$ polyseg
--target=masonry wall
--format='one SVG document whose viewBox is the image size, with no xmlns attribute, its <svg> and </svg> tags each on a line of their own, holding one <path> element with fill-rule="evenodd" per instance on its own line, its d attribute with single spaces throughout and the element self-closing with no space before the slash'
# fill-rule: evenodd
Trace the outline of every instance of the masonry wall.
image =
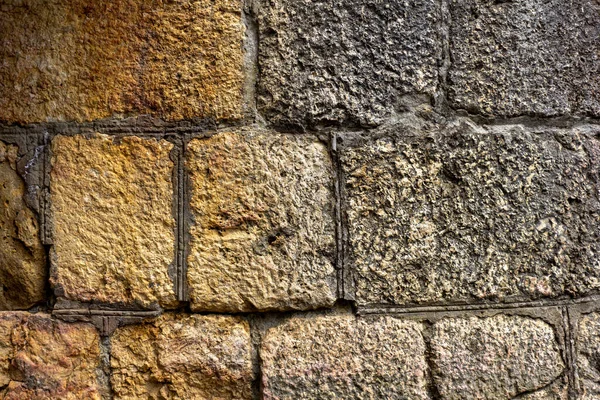
<svg viewBox="0 0 600 400">
<path fill-rule="evenodd" d="M 0 0 L 0 397 L 14 399 L 600 399 L 600 2 L 596 0 L 344 0 L 144 0 L 82 1 Z"/>
</svg>

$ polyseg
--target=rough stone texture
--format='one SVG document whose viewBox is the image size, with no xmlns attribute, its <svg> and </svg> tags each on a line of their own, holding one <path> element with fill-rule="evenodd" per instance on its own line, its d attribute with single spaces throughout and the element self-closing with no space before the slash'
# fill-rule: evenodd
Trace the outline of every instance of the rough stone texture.
<svg viewBox="0 0 600 400">
<path fill-rule="evenodd" d="M 175 163 L 169 158 L 173 145 L 167 141 L 132 137 L 116 138 L 97 134 L 93 138 L 57 136 L 52 140 L 51 183 L 51 205 L 54 233 L 53 238 L 51 280 L 56 294 L 71 300 L 113 303 L 135 303 L 146 307 L 157 304 L 167 307 L 175 304 L 174 285 L 168 271 L 175 258 L 175 222 L 172 214 L 173 190 L 172 174 Z"/>
<path fill-rule="evenodd" d="M 582 126 L 571 129 L 534 129 L 516 125 L 479 128 L 464 119 L 443 128 L 429 123 L 403 123 L 362 139 L 350 133 L 341 137 L 348 142 L 340 154 L 344 174 L 348 234 L 347 259 L 356 288 L 356 298 L 359 304 L 377 303 L 400 304 L 492 300 L 531 299 L 564 295 L 579 296 L 600 289 L 600 202 L 598 198 L 600 168 L 600 127 Z"/>
<path fill-rule="evenodd" d="M 451 64 L 448 75 L 449 98 L 454 107 L 463 108 L 475 113 L 490 114 L 507 117 L 525 114 L 547 116 L 575 113 L 584 113 L 600 116 L 600 3 L 596 0 L 549 0 L 500 1 L 478 0 L 450 0 L 451 17 L 450 42 Z"/>
<path fill-rule="evenodd" d="M 302 318 L 293 318 L 281 325 L 267 331 L 261 348 L 263 399 L 296 399 L 300 398 L 337 399 L 385 398 L 390 399 L 430 399 L 427 389 L 427 364 L 425 358 L 425 343 L 422 335 L 423 327 L 420 323 L 387 317 L 370 320 L 357 319 L 351 315 L 339 315 Z"/>
<path fill-rule="evenodd" d="M 326 146 L 311 136 L 285 135 L 253 129 L 242 131 L 221 133 L 209 139 L 196 139 L 189 143 L 187 165 L 191 182 L 191 208 L 196 222 L 191 231 L 191 241 L 188 262 L 188 277 L 192 309 L 230 312 L 263 310 L 306 309 L 332 305 L 336 298 L 336 279 L 333 263 L 336 248 L 335 242 L 333 178 L 332 166 Z"/>
<path fill-rule="evenodd" d="M 239 118 L 242 112 L 243 62 L 242 43 L 245 31 L 241 19 L 241 2 L 237 0 L 182 0 L 176 1 L 154 0 L 122 0 L 93 2 L 81 0 L 5 0 L 0 6 L 0 120 L 15 122 L 29 122 L 59 120 L 92 120 L 118 114 L 147 113 L 172 119 L 200 117 Z"/>
<path fill-rule="evenodd" d="M 297 125 L 334 124 L 346 122 L 370 125 L 379 123 L 392 112 L 400 96 L 419 93 L 432 95 L 437 85 L 441 49 L 437 25 L 440 20 L 440 4 L 434 0 L 410 1 L 352 0 L 343 2 L 327 0 L 260 0 L 259 22 L 260 32 L 259 55 L 260 71 L 258 105 L 270 121 L 280 125 L 290 124 Z"/>
<path fill-rule="evenodd" d="M 36 215 L 26 206 L 25 199 L 26 188 L 22 178 L 17 174 L 17 147 L 0 142 L 0 310 L 25 309 L 44 299 L 45 295 L 45 281 L 47 273 L 45 263 L 45 252 L 40 240 L 38 223 Z"/>
<path fill-rule="evenodd" d="M 583 400 L 592 400 L 600 397 L 600 315 L 596 312 L 582 317 L 579 323 L 577 335 L 577 368 L 579 389 L 581 390 L 580 397 Z"/>
<path fill-rule="evenodd" d="M 99 337 L 97 331 L 89 324 L 68 324 L 54 320 L 44 314 L 19 313 L 0 313 L 0 398 L 9 400 L 35 399 L 39 400 L 62 399 L 68 400 L 91 399 L 100 399 L 96 370 L 100 363 Z"/>
<path fill-rule="evenodd" d="M 117 329 L 111 340 L 112 386 L 116 399 L 251 399 L 253 374 L 251 359 L 250 329 L 248 323 L 238 318 L 229 316 L 171 315 L 164 315 L 150 323 Z"/>
<path fill-rule="evenodd" d="M 500 315 L 488 318 L 466 318 L 444 319 L 434 325 L 431 341 L 434 383 L 442 399 L 473 399 L 510 399 L 520 394 L 541 389 L 555 380 L 563 373 L 564 365 L 554 332 L 551 326 L 541 320 L 515 316 Z M 551 399 L 551 393 L 544 399 Z"/>
</svg>

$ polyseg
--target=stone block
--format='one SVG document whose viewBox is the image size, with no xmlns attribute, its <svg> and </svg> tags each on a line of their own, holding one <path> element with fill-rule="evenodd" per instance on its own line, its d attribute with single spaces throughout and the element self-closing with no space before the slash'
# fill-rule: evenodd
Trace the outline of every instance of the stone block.
<svg viewBox="0 0 600 400">
<path fill-rule="evenodd" d="M 28 206 L 25 199 L 27 192 L 26 184 L 18 172 L 17 165 L 19 160 L 17 147 L 0 141 L 0 310 L 26 309 L 43 300 L 45 296 L 45 288 L 47 273 L 45 251 L 41 243 L 38 220 L 36 215 Z"/>
<path fill-rule="evenodd" d="M 112 388 L 116 398 L 121 399 L 157 398 L 165 399 L 253 399 L 252 382 L 254 378 L 251 357 L 250 329 L 248 323 L 238 318 L 228 316 L 164 315 L 154 321 L 143 324 L 119 328 L 111 339 Z"/>
<path fill-rule="evenodd" d="M 241 118 L 243 95 L 243 43 L 245 30 L 241 17 L 242 2 L 235 0 L 183 0 L 179 1 L 147 0 L 84 1 L 8 0 L 1 3 L 0 44 L 0 120 L 19 123 L 64 120 L 92 120 L 114 116 L 136 114 L 150 114 L 168 119 L 213 118 Z"/>
<path fill-rule="evenodd" d="M 430 96 L 434 94 L 438 79 L 438 62 L 441 57 L 441 42 L 438 28 L 441 12 L 439 3 L 433 0 L 409 1 L 354 0 L 341 2 L 326 0 L 261 0 L 258 14 L 260 33 L 259 53 L 260 75 L 258 93 L 258 106 L 270 122 L 280 125 L 313 126 L 345 123 L 369 125 L 378 124 L 391 114 L 402 96 L 419 94 Z"/>
<path fill-rule="evenodd" d="M 51 319 L 48 315 L 19 312 L 11 313 L 0 313 L 0 394 L 4 400 L 38 399 L 42 400 L 59 399 L 71 400 L 88 399 L 100 400 L 102 391 L 98 384 L 97 373 L 100 363 L 99 335 L 93 326 L 86 324 L 68 324 Z"/>
<path fill-rule="evenodd" d="M 251 128 L 239 131 L 220 133 L 208 139 L 195 139 L 187 147 L 186 163 L 191 185 L 191 211 L 194 219 L 188 257 L 188 279 L 192 309 L 198 311 L 236 312 L 317 308 L 331 305 L 336 301 L 335 242 L 333 167 L 326 146 L 313 136 L 287 135 Z"/>
<path fill-rule="evenodd" d="M 165 307 L 176 306 L 172 273 L 175 256 L 175 219 L 173 215 L 173 175 L 174 163 L 170 157 L 174 145 L 166 141 L 133 137 L 117 138 L 99 134 L 89 138 L 81 136 L 58 136 L 53 139 L 50 179 L 51 207 L 53 235 L 51 282 L 58 297 L 84 302 L 117 303 L 149 307 L 159 305 Z"/>
<path fill-rule="evenodd" d="M 590 313 L 582 316 L 579 322 L 576 337 L 577 365 L 576 363 L 580 399 L 585 400 L 592 400 L 600 397 L 600 317 L 599 313 Z"/>
<path fill-rule="evenodd" d="M 433 373 L 434 382 L 441 399 L 458 399 L 462 400 L 475 399 L 511 399 L 521 395 L 530 396 L 523 398 L 567 399 L 566 385 L 560 378 L 564 371 L 565 367 L 553 327 L 541 320 L 524 317 L 500 315 L 486 318 L 448 318 L 434 324 L 431 340 Z"/>
<path fill-rule="evenodd" d="M 565 296 L 579 297 L 600 290 L 600 180 L 600 128 L 583 125 L 575 128 L 529 128 L 519 125 L 478 127 L 467 120 L 458 120 L 446 126 L 404 123 L 367 135 L 343 134 L 341 155 L 347 228 L 347 286 L 353 286 L 358 304 L 420 304 L 527 300 Z"/>
<path fill-rule="evenodd" d="M 450 40 L 451 65 L 448 74 L 448 89 L 451 106 L 475 113 L 508 117 L 521 115 L 550 116 L 569 114 L 584 114 L 600 116 L 600 11 L 600 4 L 595 0 L 576 0 L 567 2 L 560 0 L 491 1 L 485 0 L 451 0 L 449 6 L 451 15 Z"/>
<path fill-rule="evenodd" d="M 429 399 L 427 376 L 428 366 L 425 358 L 426 346 L 422 335 L 424 327 L 418 322 L 404 321 L 390 317 L 383 317 L 371 320 L 358 319 L 351 315 L 332 315 L 290 319 L 283 324 L 267 331 L 260 352 L 261 360 L 263 393 L 264 399 L 291 399 L 304 398 L 337 399 L 381 398 L 394 399 Z"/>
</svg>

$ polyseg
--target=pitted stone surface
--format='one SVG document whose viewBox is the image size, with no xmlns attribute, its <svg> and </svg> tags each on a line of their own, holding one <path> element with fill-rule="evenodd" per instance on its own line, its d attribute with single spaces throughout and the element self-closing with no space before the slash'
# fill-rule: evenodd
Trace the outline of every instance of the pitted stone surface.
<svg viewBox="0 0 600 400">
<path fill-rule="evenodd" d="M 600 204 L 598 197 L 600 170 L 600 143 L 597 138 L 599 127 L 586 126 L 570 129 L 533 129 L 517 125 L 480 128 L 464 119 L 445 128 L 426 124 L 420 126 L 398 125 L 351 144 L 353 133 L 341 136 L 347 143 L 341 153 L 341 163 L 344 175 L 346 212 L 348 227 L 348 261 L 356 288 L 355 296 L 359 304 L 379 303 L 398 304 L 491 300 L 550 298 L 563 295 L 580 296 L 600 288 Z"/>
<path fill-rule="evenodd" d="M 578 384 L 580 391 L 581 400 L 592 400 L 600 397 L 600 314 L 596 313 L 584 315 L 579 322 L 578 331 L 576 335 L 577 340 L 576 344 L 577 348 L 577 369 L 579 381 Z"/>
<path fill-rule="evenodd" d="M 187 166 L 191 182 L 191 208 L 195 221 L 191 231 L 191 241 L 188 262 L 188 277 L 192 309 L 231 312 L 265 310 L 308 309 L 332 305 L 336 298 L 336 279 L 333 263 L 335 255 L 335 240 L 333 170 L 327 147 L 312 136 L 279 134 L 251 128 L 241 131 L 220 133 L 208 139 L 195 139 L 187 147 Z"/>
<path fill-rule="evenodd" d="M 437 25 L 440 20 L 440 5 L 434 0 L 406 1 L 351 0 L 342 2 L 327 0 L 260 0 L 259 21 L 260 32 L 259 55 L 260 71 L 258 105 L 270 121 L 280 125 L 303 125 L 336 124 L 346 122 L 369 125 L 381 123 L 394 109 L 400 95 L 421 93 L 431 96 L 436 89 L 441 48 Z"/>
<path fill-rule="evenodd" d="M 54 243 L 51 252 L 51 281 L 57 296 L 84 302 L 127 303 L 147 307 L 157 304 L 167 308 L 176 305 L 173 282 L 168 273 L 175 256 L 175 221 L 172 213 L 173 189 L 172 175 L 174 164 L 170 157 L 173 145 L 167 141 L 132 137 L 116 138 L 104 135 L 96 135 L 91 138 L 58 136 L 53 139 L 50 188 Z"/>
<path fill-rule="evenodd" d="M 170 119 L 186 119 L 198 117 L 237 118 L 242 115 L 243 59 L 242 47 L 244 28 L 241 18 L 242 2 L 235 0 L 187 0 L 175 1 L 153 0 L 120 0 L 106 1 L 60 0 L 49 2 L 45 0 L 6 0 L 0 6 L 0 83 L 0 120 L 15 122 L 31 122 L 65 120 L 91 120 L 125 114 L 151 114 Z"/>
<path fill-rule="evenodd" d="M 578 113 L 600 116 L 600 3 L 596 0 L 576 0 L 572 1 L 552 0 L 497 1 L 479 0 L 452 0 L 449 5 L 451 14 L 450 43 L 451 64 L 448 74 L 449 99 L 454 107 L 466 109 L 474 113 L 489 114 L 507 117 L 521 115 L 549 116 Z"/>
<path fill-rule="evenodd" d="M 24 197 L 26 193 L 25 184 L 17 172 L 17 163 L 18 159 L 16 146 L 7 145 L 0 141 L 0 310 L 26 309 L 45 298 L 45 281 L 46 277 L 45 252 L 40 240 L 38 223 L 36 215 L 27 207 Z"/>
<path fill-rule="evenodd" d="M 156 320 L 145 324 L 128 326 L 117 330 L 111 340 L 112 387 L 116 399 L 252 399 L 252 390 L 253 372 L 251 358 L 250 330 L 248 323 L 236 317 L 224 316 L 176 315 L 164 315 Z"/>
<path fill-rule="evenodd" d="M 21 312 L 11 313 L 0 313 L 0 398 L 8 400 L 20 400 L 33 399 L 40 400 L 63 399 L 68 400 L 91 399 L 101 400 L 96 371 L 100 364 L 99 336 L 95 328 L 87 324 L 68 324 L 51 319 L 49 315 L 41 314 L 30 314 Z"/>
<path fill-rule="evenodd" d="M 420 323 L 387 317 L 363 320 L 350 315 L 295 317 L 281 325 L 268 330 L 263 340 L 261 352 L 263 395 L 265 399 L 290 399 L 305 398 L 334 399 L 382 398 L 395 399 L 429 399 L 427 388 L 427 364 L 425 358 L 425 343 L 422 335 L 423 327 Z"/>
<path fill-rule="evenodd" d="M 551 326 L 541 320 L 515 316 L 501 315 L 487 318 L 462 318 L 444 319 L 434 325 L 431 341 L 434 383 L 442 399 L 487 399 L 491 400 L 510 399 L 518 395 L 544 388 L 563 374 L 564 365 L 554 331 Z M 549 390 L 547 399 L 552 399 L 553 392 Z"/>
</svg>

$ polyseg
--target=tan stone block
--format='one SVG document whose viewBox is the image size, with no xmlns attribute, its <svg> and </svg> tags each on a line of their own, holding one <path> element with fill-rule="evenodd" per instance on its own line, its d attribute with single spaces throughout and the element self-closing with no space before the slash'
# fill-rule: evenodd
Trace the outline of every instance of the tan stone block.
<svg viewBox="0 0 600 400">
<path fill-rule="evenodd" d="M 301 318 L 293 318 L 281 325 L 267 331 L 261 348 L 263 399 L 277 399 L 429 399 L 427 378 L 428 366 L 425 357 L 426 348 L 423 336 L 423 327 L 421 323 L 388 317 L 369 319 L 356 318 L 352 315 L 339 315 Z"/>
<path fill-rule="evenodd" d="M 565 367 L 553 328 L 543 320 L 516 316 L 499 315 L 487 318 L 452 318 L 444 319 L 434 325 L 431 342 L 434 381 L 442 399 L 489 399 L 511 399 L 524 394 L 532 395 L 523 398 L 566 399 L 566 385 L 561 380 Z"/>
<path fill-rule="evenodd" d="M 334 202 L 332 165 L 325 145 L 312 136 L 285 135 L 253 129 L 243 131 L 220 133 L 209 139 L 195 139 L 188 145 L 187 167 L 191 181 L 191 208 L 195 223 L 191 230 L 191 241 L 188 259 L 188 277 L 192 309 L 231 312 L 265 310 L 308 309 L 333 305 L 336 299 L 336 279 L 333 263 L 335 252 Z"/>
<path fill-rule="evenodd" d="M 91 399 L 101 399 L 97 379 L 96 370 L 100 364 L 99 336 L 95 328 L 87 324 L 68 324 L 51 319 L 48 315 L 17 312 L 15 313 L 0 313 L 0 397 L 7 400 L 46 399 L 63 399 L 68 400 Z"/>
<path fill-rule="evenodd" d="M 128 326 L 117 330 L 111 340 L 112 387 L 116 399 L 138 399 L 143 398 L 172 399 L 252 399 L 253 370 L 251 360 L 250 332 L 248 323 L 236 317 L 224 316 L 177 315 L 168 314 L 146 324 Z"/>
<path fill-rule="evenodd" d="M 26 205 L 24 199 L 26 191 L 25 183 L 17 172 L 17 147 L 0 142 L 0 310 L 25 309 L 44 299 L 46 274 L 45 253 L 39 237 L 39 229 L 36 216 Z"/>
<path fill-rule="evenodd" d="M 242 115 L 243 51 L 244 26 L 241 19 L 241 0 L 181 0 L 175 1 L 153 0 L 121 0 L 105 1 L 61 0 L 49 2 L 44 0 L 6 0 L 0 6 L 0 60 L 0 121 L 29 122 L 63 120 L 93 120 L 119 114 L 151 114 L 169 119 L 181 119 L 197 117 L 238 118 Z"/>
<path fill-rule="evenodd" d="M 576 357 L 577 361 L 578 384 L 580 391 L 580 399 L 585 400 L 594 400 L 600 397 L 600 314 L 596 312 L 590 314 L 584 315 L 579 322 L 578 327 L 578 331 L 576 335 L 577 341 L 576 345 L 577 353 Z"/>
<path fill-rule="evenodd" d="M 54 232 L 53 238 L 51 280 L 57 294 L 68 299 L 86 302 L 131 303 L 147 307 L 156 304 L 166 307 L 176 305 L 174 286 L 169 273 L 175 258 L 175 222 L 172 211 L 173 193 L 172 175 L 174 164 L 170 157 L 173 145 L 167 141 L 134 137 L 116 138 L 104 135 L 97 135 L 91 138 L 58 136 L 52 141 L 51 180 L 51 209 Z"/>
</svg>

